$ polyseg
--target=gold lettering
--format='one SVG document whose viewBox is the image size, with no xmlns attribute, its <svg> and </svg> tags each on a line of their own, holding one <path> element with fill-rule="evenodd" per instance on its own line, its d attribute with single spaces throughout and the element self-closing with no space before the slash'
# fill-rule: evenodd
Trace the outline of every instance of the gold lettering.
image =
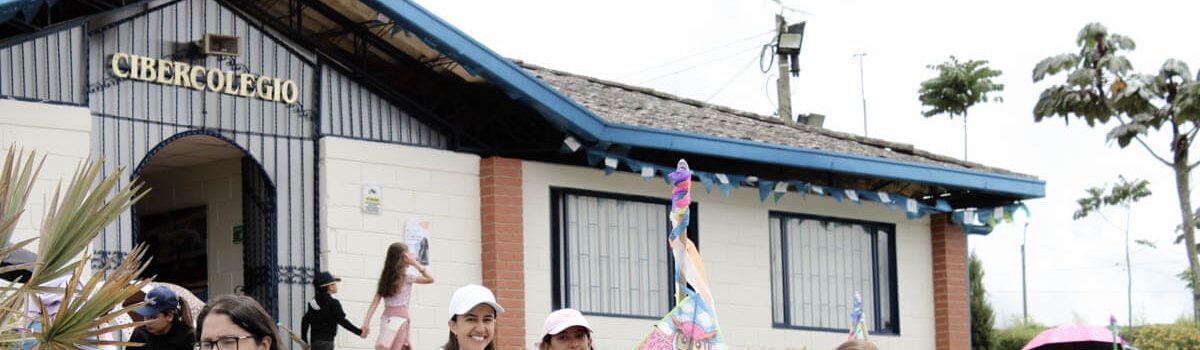
<svg viewBox="0 0 1200 350">
<path fill-rule="evenodd" d="M 206 81 L 206 68 L 199 66 L 193 66 L 190 71 L 189 76 L 194 82 L 192 87 L 197 90 L 204 90 L 205 86 L 204 82 Z M 198 80 L 195 76 L 198 71 L 200 73 L 200 77 Z"/>
<path fill-rule="evenodd" d="M 122 72 L 120 68 L 120 60 L 124 59 L 125 61 L 129 61 L 129 55 L 122 53 L 116 53 L 112 55 L 111 68 L 114 75 L 120 78 L 129 78 L 129 72 Z"/>
<path fill-rule="evenodd" d="M 276 102 L 280 101 L 281 95 L 281 90 L 282 90 L 280 85 L 283 80 L 276 78 L 273 80 L 272 87 L 273 93 L 271 96 L 271 100 Z"/>
<path fill-rule="evenodd" d="M 129 62 L 130 60 L 131 71 L 129 77 L 132 79 L 141 79 L 140 56 L 130 55 Z"/>
<path fill-rule="evenodd" d="M 283 83 L 282 88 L 283 90 L 282 97 L 285 103 L 294 103 L 298 98 L 299 93 L 296 85 L 293 81 L 289 80 Z"/>
<path fill-rule="evenodd" d="M 236 89 L 238 85 L 236 80 L 234 78 L 233 73 L 234 72 L 230 71 L 225 73 L 224 79 L 225 81 L 225 88 L 224 93 L 236 96 L 240 92 Z"/>
<path fill-rule="evenodd" d="M 180 62 L 174 62 L 173 80 L 172 84 L 190 88 L 192 85 L 190 73 L 190 65 Z"/>
<path fill-rule="evenodd" d="M 273 90 L 271 85 L 269 84 L 273 79 L 267 76 L 261 76 L 257 79 L 256 86 L 256 90 L 258 97 L 262 99 L 271 101 L 272 94 Z M 268 84 L 264 86 L 264 82 L 267 82 Z"/>
<path fill-rule="evenodd" d="M 249 90 L 254 86 L 254 80 L 255 76 L 252 74 L 243 73 L 239 75 L 240 83 L 239 87 L 240 91 L 239 95 L 245 97 L 254 97 L 254 92 Z"/>
<path fill-rule="evenodd" d="M 220 92 L 224 86 L 225 82 L 224 76 L 220 70 L 213 69 L 208 71 L 207 76 L 207 82 L 209 90 L 216 92 Z"/>
<path fill-rule="evenodd" d="M 170 84 L 172 80 L 171 77 L 168 77 L 169 73 L 172 73 L 172 63 L 171 61 L 159 59 L 157 62 L 157 67 L 158 77 L 157 82 L 164 84 Z"/>
<path fill-rule="evenodd" d="M 156 80 L 157 76 L 155 68 L 155 61 L 153 58 L 145 57 L 140 57 L 142 75 L 140 79 L 148 82 L 152 82 Z"/>
</svg>

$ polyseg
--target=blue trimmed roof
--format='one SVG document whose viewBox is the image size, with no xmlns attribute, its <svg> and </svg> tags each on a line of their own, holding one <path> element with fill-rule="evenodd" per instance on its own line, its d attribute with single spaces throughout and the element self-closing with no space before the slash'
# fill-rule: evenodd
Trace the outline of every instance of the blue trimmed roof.
<svg viewBox="0 0 1200 350">
<path fill-rule="evenodd" d="M 531 106 L 555 126 L 587 141 L 626 145 L 662 150 L 741 159 L 790 167 L 813 169 L 880 178 L 931 184 L 1001 194 L 1021 199 L 1038 198 L 1045 196 L 1045 181 L 1025 176 L 820 150 L 816 149 L 759 142 L 680 131 L 629 125 L 607 121 L 508 59 L 496 53 L 424 8 L 409 0 L 361 0 L 367 5 L 395 21 L 422 39 L 426 44 L 458 62 L 469 72 L 483 77 L 503 90 L 513 98 Z"/>
<path fill-rule="evenodd" d="M 5 22 L 12 18 L 18 13 L 22 13 L 26 21 L 36 15 L 44 3 L 51 7 L 56 1 L 54 0 L 0 0 L 0 23 Z"/>
</svg>

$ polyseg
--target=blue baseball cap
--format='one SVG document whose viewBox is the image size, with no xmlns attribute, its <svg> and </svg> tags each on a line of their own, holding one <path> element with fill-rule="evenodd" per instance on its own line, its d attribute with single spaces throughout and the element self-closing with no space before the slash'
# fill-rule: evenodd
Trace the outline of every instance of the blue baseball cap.
<svg viewBox="0 0 1200 350">
<path fill-rule="evenodd" d="M 146 304 L 134 310 L 138 314 L 147 317 L 153 316 L 166 311 L 177 309 L 179 304 L 177 295 L 169 288 L 165 286 L 159 286 L 146 293 Z"/>
</svg>

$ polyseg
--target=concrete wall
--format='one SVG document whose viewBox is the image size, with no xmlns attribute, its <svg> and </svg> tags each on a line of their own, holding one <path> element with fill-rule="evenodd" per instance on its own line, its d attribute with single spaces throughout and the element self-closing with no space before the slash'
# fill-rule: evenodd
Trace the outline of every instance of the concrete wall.
<svg viewBox="0 0 1200 350">
<path fill-rule="evenodd" d="M 235 288 L 243 284 L 242 244 L 233 242 L 233 228 L 242 224 L 241 160 L 234 158 L 216 161 L 187 168 L 170 170 L 156 173 L 143 174 L 142 178 L 152 190 L 138 205 L 138 215 L 149 215 L 167 212 L 178 209 L 205 206 L 206 212 L 209 296 L 216 296 L 233 293 Z"/>
<path fill-rule="evenodd" d="M 320 142 L 320 213 L 321 267 L 344 279 L 338 296 L 353 323 L 360 324 L 373 296 L 387 247 L 390 243 L 403 241 L 403 227 L 408 219 L 430 220 L 430 271 L 437 283 L 429 285 L 417 285 L 412 294 L 410 311 L 414 349 L 433 349 L 445 342 L 448 334 L 446 312 L 450 296 L 456 288 L 468 283 L 481 283 L 481 245 L 479 157 L 429 148 L 377 143 L 324 136 Z M 372 335 L 364 340 L 343 332 L 337 339 L 337 348 L 371 349 L 379 327 L 380 307 L 371 321 Z M 380 186 L 382 190 L 382 214 L 367 214 L 362 211 L 362 187 L 365 183 Z"/>
<path fill-rule="evenodd" d="M 692 199 L 699 203 L 699 231 L 702 257 L 711 282 L 726 343 L 734 349 L 831 349 L 846 339 L 845 332 L 824 332 L 772 328 L 768 223 L 768 211 L 775 210 L 896 224 L 897 244 L 898 288 L 901 329 L 901 336 L 872 336 L 871 340 L 883 349 L 934 349 L 935 343 L 929 219 L 907 220 L 903 211 L 890 209 L 877 203 L 866 202 L 861 206 L 849 202 L 839 203 L 828 197 L 809 196 L 805 200 L 793 192 L 776 203 L 771 200 L 760 202 L 757 188 L 735 189 L 728 198 L 716 188 L 708 194 L 697 181 L 693 187 Z M 551 310 L 550 205 L 550 186 L 669 198 L 671 187 L 658 177 L 644 182 L 639 175 L 621 171 L 606 177 L 602 170 L 525 161 L 523 168 L 526 321 L 526 338 L 530 347 L 539 335 L 544 320 Z M 596 349 L 628 349 L 640 342 L 655 321 L 643 319 L 587 316 L 595 330 Z"/>
<path fill-rule="evenodd" d="M 79 165 L 89 157 L 90 135 L 92 125 L 90 113 L 87 108 L 0 99 L 0 145 L 6 153 L 11 145 L 25 152 L 36 151 L 39 158 L 45 155 L 45 162 L 29 196 L 25 212 L 15 226 L 13 242 L 37 236 L 39 232 L 47 204 L 59 182 L 67 183 Z M 36 240 L 28 249 L 37 250 Z"/>
</svg>

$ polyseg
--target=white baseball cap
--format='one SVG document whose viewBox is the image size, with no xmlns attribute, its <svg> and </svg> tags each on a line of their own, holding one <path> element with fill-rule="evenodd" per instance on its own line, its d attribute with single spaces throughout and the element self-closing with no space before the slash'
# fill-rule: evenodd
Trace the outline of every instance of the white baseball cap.
<svg viewBox="0 0 1200 350">
<path fill-rule="evenodd" d="M 497 314 L 504 312 L 504 308 L 497 303 L 494 294 L 487 288 L 483 286 L 475 284 L 468 284 L 456 290 L 451 299 L 448 311 L 448 319 L 452 318 L 456 315 L 465 314 L 479 304 L 487 304 L 493 308 Z"/>
</svg>

